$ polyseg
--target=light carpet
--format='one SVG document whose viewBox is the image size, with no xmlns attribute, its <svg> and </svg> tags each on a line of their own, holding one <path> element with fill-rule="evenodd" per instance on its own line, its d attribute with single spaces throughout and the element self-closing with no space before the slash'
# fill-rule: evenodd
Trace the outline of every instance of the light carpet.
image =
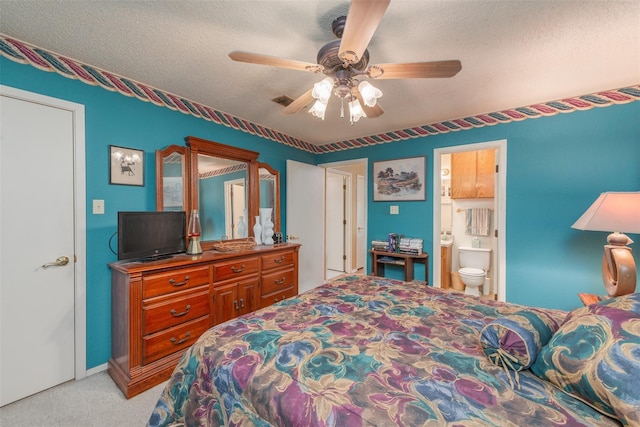
<svg viewBox="0 0 640 427">
<path fill-rule="evenodd" d="M 113 426 L 136 427 L 145 426 L 165 384 L 160 384 L 130 399 L 126 399 L 105 370 L 78 381 L 70 381 L 0 408 L 0 425 L 4 427 L 50 427 L 55 426 L 76 427 L 109 427 Z"/>
</svg>

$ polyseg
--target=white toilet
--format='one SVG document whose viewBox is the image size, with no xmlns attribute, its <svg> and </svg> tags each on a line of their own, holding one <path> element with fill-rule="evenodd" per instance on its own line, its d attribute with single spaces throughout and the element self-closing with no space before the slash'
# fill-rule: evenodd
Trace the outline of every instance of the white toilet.
<svg viewBox="0 0 640 427">
<path fill-rule="evenodd" d="M 458 247 L 460 269 L 458 270 L 461 280 L 465 285 L 465 294 L 469 295 L 480 296 L 479 287 L 485 283 L 485 279 L 490 266 L 490 257 L 491 249 L 487 248 Z"/>
</svg>

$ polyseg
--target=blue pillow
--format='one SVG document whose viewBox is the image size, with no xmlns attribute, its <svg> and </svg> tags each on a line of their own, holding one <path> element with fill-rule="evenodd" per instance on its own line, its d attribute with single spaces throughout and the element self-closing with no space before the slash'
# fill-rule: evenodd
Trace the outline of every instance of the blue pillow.
<svg viewBox="0 0 640 427">
<path fill-rule="evenodd" d="M 534 374 L 552 383 L 565 392 L 583 401 L 604 414 L 617 419 L 625 425 L 640 426 L 640 394 L 637 389 L 640 382 L 640 294 L 636 293 L 607 300 L 581 308 L 571 312 L 561 327 L 542 350 L 531 368 Z"/>
<path fill-rule="evenodd" d="M 551 338 L 560 325 L 560 320 L 547 311 L 531 308 L 498 318 L 486 325 L 482 330 L 480 336 L 480 343 L 484 353 L 493 363 L 511 370 L 518 371 L 529 368 L 533 364 L 542 348 Z"/>
</svg>

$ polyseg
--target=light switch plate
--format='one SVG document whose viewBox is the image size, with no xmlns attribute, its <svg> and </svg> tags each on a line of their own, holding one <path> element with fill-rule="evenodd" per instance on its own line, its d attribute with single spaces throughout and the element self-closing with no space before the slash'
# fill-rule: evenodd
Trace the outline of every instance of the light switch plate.
<svg viewBox="0 0 640 427">
<path fill-rule="evenodd" d="M 390 207 L 390 214 L 399 214 L 399 206 L 395 205 L 391 206 Z"/>
<path fill-rule="evenodd" d="M 104 214 L 105 212 L 104 208 L 105 210 L 104 200 L 93 200 L 93 214 Z"/>
</svg>

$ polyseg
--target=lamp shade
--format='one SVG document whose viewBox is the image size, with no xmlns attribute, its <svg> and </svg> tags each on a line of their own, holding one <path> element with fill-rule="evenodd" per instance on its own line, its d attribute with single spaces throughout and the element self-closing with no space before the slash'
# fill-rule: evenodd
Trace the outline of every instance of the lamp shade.
<svg viewBox="0 0 640 427">
<path fill-rule="evenodd" d="M 580 230 L 597 231 L 631 233 L 640 233 L 640 192 L 607 192 L 601 193 L 598 198 L 576 222 L 571 227 Z"/>
</svg>

